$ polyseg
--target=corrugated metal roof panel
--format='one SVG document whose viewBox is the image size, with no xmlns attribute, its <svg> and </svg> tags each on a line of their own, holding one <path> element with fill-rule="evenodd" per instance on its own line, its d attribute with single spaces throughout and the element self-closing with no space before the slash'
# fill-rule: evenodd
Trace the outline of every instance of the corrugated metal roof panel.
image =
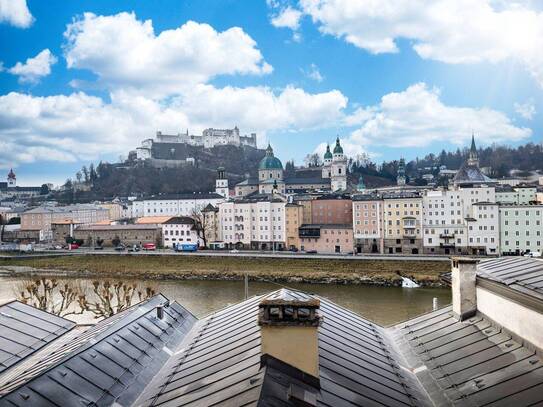
<svg viewBox="0 0 543 407">
<path fill-rule="evenodd" d="M 210 405 L 236 405 L 256 403 L 255 397 L 264 380 L 265 373 L 260 364 L 260 329 L 257 324 L 258 305 L 263 295 L 230 307 L 211 315 L 200 322 L 193 337 L 181 345 L 176 357 L 172 358 L 138 400 L 139 404 L 150 406 Z M 363 319 L 359 316 L 323 298 L 317 297 L 321 300 L 320 313 L 324 318 L 319 330 L 320 378 L 321 390 L 318 396 L 318 405 L 342 406 L 357 405 L 425 405 L 425 399 L 413 375 L 401 369 L 396 361 L 400 359 L 389 344 L 383 329 Z M 290 290 L 280 295 L 299 300 L 310 298 L 307 294 Z M 280 293 L 276 292 L 271 295 L 276 297 Z"/>
<path fill-rule="evenodd" d="M 478 277 L 489 279 L 505 285 L 512 289 L 534 297 L 543 300 L 543 260 L 539 259 L 520 257 L 512 257 L 508 258 L 500 258 L 483 261 L 478 264 Z"/>
<path fill-rule="evenodd" d="M 435 405 L 509 405 L 522 406 L 543 403 L 543 393 L 541 389 L 543 382 L 543 363 L 539 356 L 516 341 L 507 333 L 492 324 L 481 315 L 477 315 L 461 323 L 454 318 L 450 308 L 430 313 L 390 329 L 391 335 L 397 339 L 411 366 L 418 372 L 417 376 L 433 399 Z"/>
<path fill-rule="evenodd" d="M 0 405 L 26 405 L 31 406 L 64 405 L 110 405 L 117 401 L 123 404 L 130 404 L 170 356 L 173 350 L 190 330 L 196 319 L 192 314 L 178 304 L 169 302 L 164 296 L 158 295 L 97 324 L 89 329 L 65 336 L 50 347 L 46 347 L 22 363 L 9 375 L 0 377 Z M 164 311 L 162 319 L 158 318 L 156 308 L 161 305 Z"/>
<path fill-rule="evenodd" d="M 74 327 L 76 324 L 68 320 L 17 301 L 12 301 L 7 303 L 0 305 L 0 373 L 11 367 L 68 331 Z"/>
</svg>

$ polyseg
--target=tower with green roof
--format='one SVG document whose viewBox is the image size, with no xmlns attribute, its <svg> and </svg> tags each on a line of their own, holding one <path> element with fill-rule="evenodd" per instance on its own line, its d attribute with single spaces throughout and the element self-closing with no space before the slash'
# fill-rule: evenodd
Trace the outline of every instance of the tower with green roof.
<svg viewBox="0 0 543 407">
<path fill-rule="evenodd" d="M 330 150 L 330 146 L 331 145 L 327 144 L 326 151 L 324 155 L 324 162 L 322 170 L 322 178 L 326 179 L 330 179 L 331 177 L 331 167 L 333 159 L 333 156 L 331 151 Z"/>
<path fill-rule="evenodd" d="M 331 187 L 332 191 L 338 191 L 347 189 L 347 160 L 344 155 L 342 145 L 341 147 L 339 135 L 336 140 L 335 146 L 333 150 L 333 154 L 331 166 Z"/>
<path fill-rule="evenodd" d="M 262 193 L 271 193 L 273 189 L 273 185 L 275 184 L 280 188 L 276 188 L 277 192 L 284 192 L 283 171 L 283 167 L 281 161 L 276 157 L 270 144 L 268 144 L 264 158 L 260 161 L 258 169 L 259 187 L 259 191 Z"/>
</svg>

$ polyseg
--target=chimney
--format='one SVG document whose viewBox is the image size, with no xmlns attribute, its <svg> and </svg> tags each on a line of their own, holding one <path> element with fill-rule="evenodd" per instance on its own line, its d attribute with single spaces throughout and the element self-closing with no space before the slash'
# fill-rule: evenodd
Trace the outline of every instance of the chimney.
<svg viewBox="0 0 543 407">
<path fill-rule="evenodd" d="M 321 322 L 321 318 L 318 312 L 320 304 L 318 299 L 304 294 L 289 292 L 291 291 L 283 289 L 261 300 L 259 307 L 258 323 L 261 328 L 261 347 L 262 355 L 268 355 L 296 368 L 318 380 L 319 376 L 318 329 Z"/>
<path fill-rule="evenodd" d="M 476 286 L 476 273 L 478 260 L 472 258 L 462 257 L 452 257 L 452 291 L 453 313 L 456 318 L 462 321 L 476 314 L 477 309 Z"/>
</svg>

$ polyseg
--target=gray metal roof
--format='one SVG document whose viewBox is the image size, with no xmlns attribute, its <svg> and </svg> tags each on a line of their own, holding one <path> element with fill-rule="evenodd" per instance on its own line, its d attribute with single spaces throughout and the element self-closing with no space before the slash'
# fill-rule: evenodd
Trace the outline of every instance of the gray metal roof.
<svg viewBox="0 0 543 407">
<path fill-rule="evenodd" d="M 543 405 L 543 360 L 533 352 L 524 347 L 507 333 L 479 314 L 461 323 L 452 316 L 451 307 L 427 314 L 391 328 L 391 334 L 413 370 L 436 406 L 454 405 L 471 406 L 522 406 Z"/>
<path fill-rule="evenodd" d="M 17 364 L 22 360 L 65 333 L 74 327 L 75 323 L 65 319 L 17 301 L 13 301 L 0 305 L 0 374 L 13 365 Z"/>
<path fill-rule="evenodd" d="M 171 304 L 164 296 L 158 295 L 84 330 L 74 330 L 22 362 L 0 376 L 0 405 L 41 406 L 110 405 L 116 402 L 122 405 L 130 405 L 153 376 L 171 355 L 173 350 L 191 328 L 196 319 L 192 314 L 176 303 Z M 162 320 L 156 316 L 158 306 L 163 306 L 164 314 Z"/>
<path fill-rule="evenodd" d="M 136 404 L 147 406 L 202 406 L 219 405 L 223 406 L 262 405 L 259 400 L 263 391 L 267 391 L 264 383 L 270 371 L 261 368 L 260 329 L 257 323 L 258 305 L 263 296 L 259 296 L 219 311 L 200 321 L 191 334 L 180 346 L 176 354 L 164 367 L 138 400 Z M 320 313 L 324 318 L 319 330 L 320 382 L 321 389 L 317 396 L 317 405 L 322 406 L 389 406 L 422 405 L 426 403 L 413 374 L 400 368 L 396 361 L 400 359 L 392 349 L 382 329 L 357 315 L 321 297 Z M 306 295 L 289 290 L 289 297 L 304 299 Z M 279 379 L 269 378 L 270 386 Z M 289 375 L 285 375 L 283 379 L 288 380 Z M 292 405 L 287 402 L 279 405 Z"/>
<path fill-rule="evenodd" d="M 478 264 L 478 277 L 485 278 L 503 284 L 512 289 L 537 298 L 543 301 L 543 260 L 523 257 L 503 257 L 495 259 L 483 261 Z"/>
<path fill-rule="evenodd" d="M 460 185 L 467 184 L 490 183 L 494 183 L 496 182 L 484 174 L 477 165 L 471 165 L 467 164 L 462 165 L 456 174 L 453 180 L 454 184 Z"/>
</svg>

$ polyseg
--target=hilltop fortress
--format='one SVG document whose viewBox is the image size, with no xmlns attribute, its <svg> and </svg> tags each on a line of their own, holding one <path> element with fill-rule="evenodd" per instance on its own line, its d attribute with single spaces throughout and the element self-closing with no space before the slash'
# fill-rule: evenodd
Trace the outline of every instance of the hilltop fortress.
<svg viewBox="0 0 543 407">
<path fill-rule="evenodd" d="M 184 133 L 179 133 L 176 135 L 170 135 L 164 134 L 160 131 L 157 131 L 155 139 L 147 139 L 143 141 L 140 147 L 136 148 L 135 155 L 138 160 L 144 160 L 154 158 L 165 158 L 163 157 L 155 157 L 154 150 L 164 150 L 165 146 L 169 151 L 173 151 L 172 155 L 175 155 L 175 148 L 182 144 L 209 149 L 221 145 L 230 145 L 238 147 L 245 146 L 257 148 L 256 139 L 256 133 L 241 136 L 238 127 L 236 126 L 232 129 L 219 129 L 209 128 L 204 130 L 201 135 L 190 135 L 188 130 Z"/>
</svg>

